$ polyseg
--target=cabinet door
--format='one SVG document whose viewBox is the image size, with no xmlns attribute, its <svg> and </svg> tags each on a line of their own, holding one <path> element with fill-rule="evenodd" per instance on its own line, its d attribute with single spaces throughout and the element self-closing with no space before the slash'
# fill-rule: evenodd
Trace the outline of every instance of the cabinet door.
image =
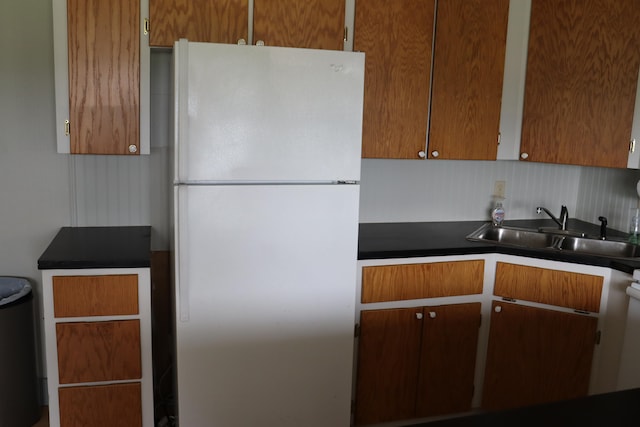
<svg viewBox="0 0 640 427">
<path fill-rule="evenodd" d="M 591 312 L 599 312 L 604 277 L 598 276 L 529 266 L 497 262 L 494 295 L 519 300 L 523 300 L 564 307 Z"/>
<path fill-rule="evenodd" d="M 365 311 L 361 312 L 358 352 L 355 423 L 359 425 L 411 418 L 414 416 L 422 325 L 422 307 L 413 308 Z"/>
<path fill-rule="evenodd" d="M 470 411 L 473 396 L 475 368 L 481 305 L 480 303 L 468 303 L 424 308 L 424 323 L 422 337 L 421 354 L 416 401 L 416 418 L 450 413 Z"/>
<path fill-rule="evenodd" d="M 177 39 L 184 38 L 197 42 L 237 43 L 239 39 L 248 39 L 248 0 L 149 0 L 150 24 L 150 46 L 171 47 Z"/>
<path fill-rule="evenodd" d="M 58 318 L 71 317 L 123 315 L 134 315 L 139 313 L 138 282 L 138 275 L 132 274 L 130 275 L 107 275 L 85 276 L 53 276 L 52 281 L 54 317 Z"/>
<path fill-rule="evenodd" d="M 484 271 L 484 260 L 479 260 L 413 264 L 405 264 L 364 267 L 362 271 L 362 284 L 361 303 L 367 303 L 464 295 L 481 294 L 483 289 Z"/>
<path fill-rule="evenodd" d="M 140 320 L 132 320 L 97 322 L 56 323 L 56 338 L 57 342 L 59 383 L 64 384 L 87 382 L 140 379 L 142 374 L 141 355 Z"/>
<path fill-rule="evenodd" d="M 137 427 L 142 426 L 141 393 L 141 383 L 125 383 L 102 386 L 70 387 L 59 389 L 60 417 L 60 425 L 64 427 L 111 427 L 116 426 Z"/>
<path fill-rule="evenodd" d="M 398 1 L 376 0 L 361 0 L 356 2 L 354 37 L 354 50 L 366 52 L 365 83 L 363 123 L 363 158 L 400 158 L 417 159 L 425 149 L 428 114 L 434 15 L 434 0 L 408 0 Z"/>
<path fill-rule="evenodd" d="M 495 160 L 497 153 L 509 4 L 509 0 L 439 0 L 437 9 L 430 124 L 428 150 L 428 158 L 451 159 Z"/>
<path fill-rule="evenodd" d="M 627 164 L 640 57 L 640 11 L 637 0 L 536 0 L 532 3 L 521 144 L 521 159 L 526 155 L 529 161 L 624 168 Z"/>
<path fill-rule="evenodd" d="M 265 45 L 274 46 L 340 50 L 344 48 L 345 0 L 254 0 L 253 29 L 253 42 L 263 41 Z"/>
<path fill-rule="evenodd" d="M 78 154 L 137 154 L 140 150 L 140 1 L 113 0 L 108 2 L 96 0 L 68 0 L 67 29 L 68 41 L 70 152 Z"/>
<path fill-rule="evenodd" d="M 593 317 L 494 301 L 492 312 L 483 392 L 482 407 L 488 410 L 499 410 L 585 396 L 588 392 L 590 373 L 596 335 L 597 319 Z"/>
</svg>

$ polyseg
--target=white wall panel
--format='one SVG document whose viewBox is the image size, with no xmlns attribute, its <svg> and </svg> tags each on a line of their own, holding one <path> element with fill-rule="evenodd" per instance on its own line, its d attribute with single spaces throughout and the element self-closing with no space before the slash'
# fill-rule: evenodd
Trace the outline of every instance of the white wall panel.
<svg viewBox="0 0 640 427">
<path fill-rule="evenodd" d="M 41 277 L 36 261 L 60 228 L 70 224 L 69 156 L 56 154 L 52 33 L 52 11 L 51 2 L 36 0 L 4 1 L 0 7 L 0 47 L 2 54 L 0 67 L 0 275 L 27 277 L 33 284 L 36 321 L 36 337 L 38 365 L 36 369 L 38 377 L 46 377 L 42 333 L 42 294 Z M 41 403 L 47 403 L 46 384 L 41 384 Z M 10 343 L 2 343 L 3 351 L 10 347 Z M 6 366 L 1 369 L 12 369 Z"/>
<path fill-rule="evenodd" d="M 607 216 L 609 227 L 627 232 L 631 215 L 631 209 L 638 206 L 638 197 L 635 186 L 640 178 L 640 171 L 636 170 L 596 168 L 590 167 L 582 169 L 578 198 L 578 214 L 580 218 L 590 222 L 598 223 L 598 216 Z"/>
<path fill-rule="evenodd" d="M 149 225 L 150 199 L 149 190 L 150 186 L 149 167 L 150 160 L 148 156 L 72 156 L 72 171 L 75 189 L 75 193 L 72 197 L 78 226 Z"/>
<path fill-rule="evenodd" d="M 488 220 L 493 203 L 492 196 L 496 179 L 506 181 L 506 199 L 504 203 L 507 219 L 519 219 L 536 218 L 536 206 L 543 206 L 559 215 L 561 205 L 566 204 L 571 214 L 576 212 L 580 173 L 580 167 L 511 161 L 494 161 L 392 160 L 367 160 L 362 162 L 360 221 L 368 222 Z"/>
</svg>

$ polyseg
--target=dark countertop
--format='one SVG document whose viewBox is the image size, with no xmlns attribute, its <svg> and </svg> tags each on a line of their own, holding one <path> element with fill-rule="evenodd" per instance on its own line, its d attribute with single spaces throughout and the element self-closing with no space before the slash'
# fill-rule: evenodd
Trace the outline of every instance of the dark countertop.
<svg viewBox="0 0 640 427">
<path fill-rule="evenodd" d="M 616 259 L 567 252 L 500 246 L 489 243 L 468 241 L 465 237 L 489 221 L 454 221 L 450 222 L 367 223 L 361 223 L 359 227 L 359 245 L 358 260 L 397 258 L 495 253 L 514 255 L 612 268 L 630 274 L 636 269 L 640 269 L 640 260 Z M 550 219 L 534 219 L 532 220 L 517 220 L 505 221 L 504 226 L 532 228 L 547 227 L 555 227 L 555 223 Z M 571 218 L 567 227 L 572 230 L 579 230 L 594 236 L 599 236 L 599 225 Z M 627 234 L 608 228 L 608 237 L 625 239 Z"/>
<path fill-rule="evenodd" d="M 42 270 L 49 269 L 78 269 L 101 268 L 139 268 L 150 267 L 150 246 L 151 226 L 127 226 L 123 227 L 62 227 L 38 260 L 38 268 Z"/>
<path fill-rule="evenodd" d="M 504 427 L 577 426 L 585 427 L 592 426 L 605 427 L 603 426 L 632 427 L 640 425 L 637 412 L 637 404 L 640 399 L 640 388 L 614 392 L 557 402 L 498 412 L 466 416 L 427 423 L 415 424 L 407 427 Z"/>
</svg>

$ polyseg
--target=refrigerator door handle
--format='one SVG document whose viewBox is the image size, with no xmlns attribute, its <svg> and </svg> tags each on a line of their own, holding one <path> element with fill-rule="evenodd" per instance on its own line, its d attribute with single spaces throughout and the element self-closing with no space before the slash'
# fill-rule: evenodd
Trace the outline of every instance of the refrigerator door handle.
<svg viewBox="0 0 640 427">
<path fill-rule="evenodd" d="M 175 68 L 174 83 L 175 92 L 174 107 L 174 150 L 175 154 L 174 165 L 174 176 L 177 183 L 183 181 L 183 173 L 186 169 L 187 161 L 186 155 L 187 155 L 186 145 L 189 137 L 188 131 L 189 125 L 188 108 L 189 82 L 188 84 L 189 72 L 189 54 L 188 41 L 184 38 L 176 42 L 174 53 Z"/>
<path fill-rule="evenodd" d="M 177 186 L 175 192 L 176 204 L 175 219 L 176 217 L 175 230 L 175 244 L 178 249 L 176 263 L 175 286 L 178 302 L 178 316 L 181 322 L 189 322 L 190 318 L 189 291 L 189 284 L 188 269 L 185 264 L 188 258 L 187 250 L 188 246 L 187 238 L 188 234 L 187 225 L 187 221 L 182 221 L 179 214 L 186 212 L 187 204 L 187 190 L 185 187 Z"/>
</svg>

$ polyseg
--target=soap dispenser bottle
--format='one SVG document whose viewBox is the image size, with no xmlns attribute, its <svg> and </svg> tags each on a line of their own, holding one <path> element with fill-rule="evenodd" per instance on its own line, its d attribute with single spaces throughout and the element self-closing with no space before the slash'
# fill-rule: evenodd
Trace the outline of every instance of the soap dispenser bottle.
<svg viewBox="0 0 640 427">
<path fill-rule="evenodd" d="M 491 213 L 492 222 L 494 226 L 501 226 L 504 220 L 505 215 L 505 211 L 502 203 L 502 199 L 497 199 L 495 206 Z"/>
</svg>

